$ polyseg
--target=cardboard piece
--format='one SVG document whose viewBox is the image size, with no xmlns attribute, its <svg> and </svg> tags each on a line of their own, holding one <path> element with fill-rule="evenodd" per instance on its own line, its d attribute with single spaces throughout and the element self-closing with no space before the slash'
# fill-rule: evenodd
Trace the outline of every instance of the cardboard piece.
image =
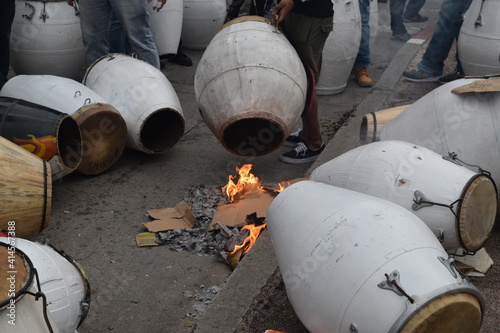
<svg viewBox="0 0 500 333">
<path fill-rule="evenodd" d="M 265 217 L 270 204 L 273 200 L 275 198 L 266 192 L 256 191 L 250 193 L 244 198 L 236 202 L 228 204 L 219 204 L 214 214 L 209 230 L 213 230 L 217 227 L 216 223 L 218 222 L 228 226 L 239 227 L 246 225 L 246 216 L 256 212 L 258 217 Z"/>
<path fill-rule="evenodd" d="M 156 246 L 160 245 L 156 242 L 156 233 L 145 232 L 137 235 L 136 236 L 136 242 L 139 247 L 152 246 Z"/>
<path fill-rule="evenodd" d="M 474 268 L 473 272 L 466 275 L 473 276 L 483 276 L 483 274 L 487 272 L 494 262 L 484 248 L 482 248 L 473 255 L 458 256 L 454 256 L 456 261 Z"/>
<path fill-rule="evenodd" d="M 454 88 L 451 92 L 459 95 L 461 94 L 472 93 L 495 92 L 500 92 L 500 78 L 491 78 L 486 80 L 478 80 L 469 84 Z"/>
<path fill-rule="evenodd" d="M 141 223 L 148 231 L 153 233 L 162 231 L 178 229 L 191 228 L 194 226 L 195 218 L 191 211 L 191 205 L 190 205 L 184 201 L 180 201 L 176 206 L 172 208 L 168 208 L 148 210 L 148 214 L 156 220 L 151 222 Z"/>
</svg>

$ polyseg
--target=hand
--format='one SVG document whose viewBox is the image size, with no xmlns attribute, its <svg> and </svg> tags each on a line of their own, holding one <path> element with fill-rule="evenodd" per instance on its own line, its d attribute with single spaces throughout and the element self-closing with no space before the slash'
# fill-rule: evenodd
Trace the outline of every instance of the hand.
<svg viewBox="0 0 500 333">
<path fill-rule="evenodd" d="M 157 11 L 159 12 L 163 7 L 167 1 L 168 0 L 154 0 L 153 5 L 153 11 Z M 151 0 L 147 0 L 148 3 L 150 3 L 153 1 Z M 66 0 L 69 1 L 73 1 L 71 0 Z"/>
<path fill-rule="evenodd" d="M 278 23 L 284 22 L 283 21 L 288 14 L 293 8 L 294 4 L 293 0 L 282 0 L 272 9 L 274 9 L 273 16 L 273 23 L 280 24 Z"/>
<path fill-rule="evenodd" d="M 67 5 L 74 6 L 74 4 L 73 0 L 67 0 L 65 1 L 69 4 Z"/>
</svg>

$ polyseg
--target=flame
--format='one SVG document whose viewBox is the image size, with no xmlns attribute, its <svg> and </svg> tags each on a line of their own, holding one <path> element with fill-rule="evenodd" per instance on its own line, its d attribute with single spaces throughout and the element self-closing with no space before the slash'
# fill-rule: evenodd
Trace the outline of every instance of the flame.
<svg viewBox="0 0 500 333">
<path fill-rule="evenodd" d="M 245 164 L 240 168 L 236 167 L 236 171 L 238 172 L 239 176 L 238 182 L 235 184 L 233 180 L 237 176 L 231 175 L 228 176 L 228 183 L 222 188 L 222 192 L 226 194 L 228 198 L 229 202 L 233 202 L 237 193 L 240 198 L 242 198 L 248 193 L 254 190 L 263 190 L 258 178 L 249 172 L 253 164 Z"/>
<path fill-rule="evenodd" d="M 286 188 L 292 184 L 288 181 L 283 181 L 278 184 L 279 188 L 280 189 L 274 191 L 279 193 L 281 192 Z"/>
</svg>

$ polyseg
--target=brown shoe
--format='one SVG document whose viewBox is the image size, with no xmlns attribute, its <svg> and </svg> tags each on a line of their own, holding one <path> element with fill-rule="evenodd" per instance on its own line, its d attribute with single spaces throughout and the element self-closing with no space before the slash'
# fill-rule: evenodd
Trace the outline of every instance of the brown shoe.
<svg viewBox="0 0 500 333">
<path fill-rule="evenodd" d="M 370 77 L 368 73 L 368 69 L 365 67 L 360 67 L 355 69 L 355 73 L 358 85 L 361 87 L 372 87 L 373 85 L 373 81 Z"/>
</svg>

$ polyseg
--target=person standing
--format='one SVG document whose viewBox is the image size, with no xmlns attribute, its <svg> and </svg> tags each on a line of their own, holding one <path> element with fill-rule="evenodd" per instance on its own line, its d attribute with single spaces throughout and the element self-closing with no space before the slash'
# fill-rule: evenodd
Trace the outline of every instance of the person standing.
<svg viewBox="0 0 500 333">
<path fill-rule="evenodd" d="M 11 27 L 14 19 L 15 9 L 15 0 L 2 0 L 0 3 L 0 90 L 6 82 L 10 66 L 10 39 Z"/>
<path fill-rule="evenodd" d="M 414 70 L 404 72 L 403 75 L 407 80 L 415 82 L 433 82 L 437 81 L 444 83 L 463 77 L 463 71 L 457 52 L 456 56 L 457 66 L 449 75 L 442 77 L 444 65 L 444 62 L 447 58 L 453 44 L 458 38 L 463 21 L 463 16 L 469 7 L 472 0 L 444 0 L 440 9 L 439 16 L 436 28 L 421 61 Z"/>
<path fill-rule="evenodd" d="M 86 57 L 87 66 L 91 64 L 100 57 L 109 53 L 109 45 L 108 38 L 112 11 L 114 11 L 122 24 L 127 34 L 128 40 L 138 59 L 145 61 L 159 69 L 160 63 L 158 52 L 149 23 L 149 15 L 146 9 L 146 5 L 152 0 L 112 0 L 80 0 L 79 6 L 81 26 Z M 159 10 L 163 7 L 167 0 L 155 0 L 154 10 Z M 67 4 L 74 6 L 74 0 L 67 0 Z"/>
<path fill-rule="evenodd" d="M 370 17 L 370 0 L 359 0 L 359 5 L 361 17 L 361 40 L 359 50 L 353 66 L 355 71 L 355 74 L 357 82 L 360 87 L 373 87 L 373 81 L 369 75 L 368 71 L 368 67 L 370 63 L 370 27 L 369 23 Z"/>
<path fill-rule="evenodd" d="M 317 159 L 326 146 L 322 139 L 319 125 L 318 106 L 315 90 L 315 85 L 318 79 L 322 52 L 328 35 L 333 29 L 333 5 L 331 0 L 282 0 L 274 7 L 273 22 L 280 25 L 285 35 L 300 56 L 307 74 L 308 84 L 306 102 L 302 117 L 302 129 L 290 135 L 285 141 L 285 145 L 296 145 L 294 149 L 281 155 L 281 161 L 295 164 L 312 162 Z"/>
<path fill-rule="evenodd" d="M 420 15 L 419 12 L 425 3 L 425 0 L 409 0 L 407 5 L 405 0 L 390 0 L 390 9 L 391 23 L 392 37 L 397 40 L 405 42 L 411 38 L 411 36 L 407 31 L 404 22 L 424 22 L 428 20 L 428 17 Z"/>
</svg>

